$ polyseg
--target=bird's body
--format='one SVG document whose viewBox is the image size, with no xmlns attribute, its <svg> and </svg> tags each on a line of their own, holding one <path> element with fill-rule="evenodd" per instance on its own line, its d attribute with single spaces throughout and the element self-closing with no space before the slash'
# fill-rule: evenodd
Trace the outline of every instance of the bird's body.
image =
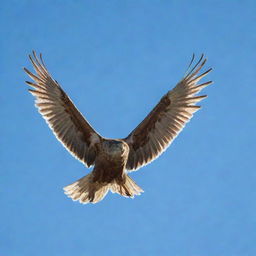
<svg viewBox="0 0 256 256">
<path fill-rule="evenodd" d="M 36 105 L 41 113 L 60 142 L 68 149 L 70 153 L 81 161 L 87 166 L 94 166 L 91 173 L 72 184 L 64 188 L 66 194 L 74 200 L 78 200 L 82 203 L 96 203 L 103 199 L 109 190 L 113 192 L 128 197 L 133 197 L 144 191 L 127 175 L 128 171 L 136 170 L 142 166 L 149 163 L 162 154 L 194 114 L 201 107 L 194 105 L 207 96 L 194 96 L 202 89 L 211 83 L 211 81 L 197 85 L 197 82 L 211 71 L 211 68 L 199 76 L 198 73 L 204 65 L 207 60 L 203 60 L 203 54 L 197 63 L 175 87 L 166 94 L 149 114 L 126 138 L 120 139 L 107 139 L 98 134 L 91 126 L 78 110 L 57 82 L 51 76 L 46 68 L 41 55 L 39 60 L 33 51 L 33 57 L 29 56 L 37 75 L 35 75 L 26 69 L 27 73 L 36 83 L 26 82 L 35 89 L 30 91 L 36 98 Z M 194 59 L 194 55 L 192 60 L 190 66 Z"/>
<path fill-rule="evenodd" d="M 125 173 L 125 168 L 128 157 L 129 151 L 129 146 L 124 142 L 120 140 L 105 139 L 102 143 L 98 151 L 98 156 L 96 157 L 94 171 L 93 169 L 94 175 L 94 179 L 102 182 L 106 182 L 110 183 L 116 179 L 121 181 Z"/>
</svg>

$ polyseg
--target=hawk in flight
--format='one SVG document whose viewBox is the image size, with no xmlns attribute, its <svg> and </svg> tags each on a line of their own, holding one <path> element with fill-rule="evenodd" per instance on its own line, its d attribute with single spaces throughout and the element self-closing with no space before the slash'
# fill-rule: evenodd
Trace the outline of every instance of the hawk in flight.
<svg viewBox="0 0 256 256">
<path fill-rule="evenodd" d="M 201 107 L 195 104 L 207 96 L 196 96 L 203 88 L 212 83 L 211 81 L 199 84 L 200 79 L 207 75 L 211 69 L 199 74 L 206 62 L 204 55 L 192 66 L 194 59 L 194 54 L 188 69 L 185 75 L 179 83 L 171 90 L 164 95 L 159 102 L 148 115 L 126 138 L 120 139 L 107 139 L 98 134 L 79 111 L 57 81 L 55 81 L 46 68 L 41 53 L 39 58 L 33 50 L 33 55 L 28 55 L 35 71 L 35 75 L 25 68 L 23 68 L 34 82 L 26 81 L 33 89 L 29 89 L 32 95 L 36 97 L 35 104 L 39 111 L 50 127 L 57 138 L 70 153 L 88 167 L 94 166 L 92 172 L 64 188 L 66 194 L 74 200 L 79 200 L 80 203 L 96 203 L 102 200 L 109 190 L 120 195 L 133 198 L 135 195 L 139 195 L 143 190 L 126 174 L 151 162 L 164 152 L 194 114 Z"/>
</svg>

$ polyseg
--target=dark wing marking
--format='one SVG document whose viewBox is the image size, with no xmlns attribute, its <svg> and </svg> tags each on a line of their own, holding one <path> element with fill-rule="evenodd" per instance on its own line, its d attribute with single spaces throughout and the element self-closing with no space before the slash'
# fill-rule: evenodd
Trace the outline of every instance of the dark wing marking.
<svg viewBox="0 0 256 256">
<path fill-rule="evenodd" d="M 25 72 L 36 82 L 34 83 L 27 81 L 25 82 L 33 88 L 33 90 L 29 89 L 31 93 L 36 99 L 35 104 L 39 111 L 50 127 L 57 138 L 73 156 L 77 158 L 88 166 L 93 165 L 94 163 L 97 151 L 95 145 L 101 141 L 101 137 L 90 125 L 77 109 L 70 99 L 57 82 L 52 78 L 47 69 L 40 53 L 40 61 L 33 50 L 33 56 L 29 55 L 30 60 L 36 72 L 36 75 L 32 74 L 28 69 L 24 68 Z"/>
<path fill-rule="evenodd" d="M 194 96 L 198 93 L 206 86 L 212 83 L 211 81 L 204 83 L 198 85 L 199 80 L 208 74 L 212 70 L 210 69 L 200 75 L 197 75 L 204 65 L 206 60 L 202 54 L 200 59 L 192 69 L 187 71 L 185 77 L 171 90 L 166 94 L 149 114 L 124 140 L 129 145 L 130 149 L 128 160 L 126 166 L 127 170 L 135 170 L 142 166 L 151 162 L 167 149 L 167 148 L 183 128 L 187 122 L 191 119 L 193 115 L 200 107 L 195 105 L 195 104 L 200 101 L 207 96 L 206 95 L 200 96 Z M 192 60 L 189 66 L 190 67 L 194 59 L 194 54 Z"/>
</svg>

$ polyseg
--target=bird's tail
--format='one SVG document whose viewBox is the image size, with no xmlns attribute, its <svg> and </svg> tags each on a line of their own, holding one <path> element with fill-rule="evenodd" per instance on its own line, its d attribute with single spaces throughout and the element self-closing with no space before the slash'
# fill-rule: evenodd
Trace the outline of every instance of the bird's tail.
<svg viewBox="0 0 256 256">
<path fill-rule="evenodd" d="M 117 193 L 123 196 L 132 198 L 136 195 L 140 195 L 143 191 L 144 192 L 126 173 L 122 181 L 116 181 L 112 183 L 110 189 L 112 193 Z"/>
<path fill-rule="evenodd" d="M 110 187 L 109 186 L 110 184 L 105 183 L 93 182 L 93 175 L 92 173 L 85 176 L 73 183 L 65 187 L 64 188 L 65 194 L 69 197 L 73 199 L 75 201 L 79 200 L 79 202 L 85 204 L 90 202 L 92 203 L 96 203 L 100 201 L 104 198 L 108 191 Z"/>
<path fill-rule="evenodd" d="M 96 203 L 102 200 L 106 195 L 110 189 L 113 193 L 117 193 L 123 196 L 132 198 L 136 195 L 140 195 L 140 193 L 144 191 L 126 174 L 122 182 L 116 181 L 116 180 L 111 183 L 93 182 L 93 174 L 91 173 L 86 176 L 67 186 L 64 189 L 66 195 L 71 198 L 75 201 L 79 200 L 79 202 L 85 204 L 90 202 L 92 203 Z"/>
</svg>

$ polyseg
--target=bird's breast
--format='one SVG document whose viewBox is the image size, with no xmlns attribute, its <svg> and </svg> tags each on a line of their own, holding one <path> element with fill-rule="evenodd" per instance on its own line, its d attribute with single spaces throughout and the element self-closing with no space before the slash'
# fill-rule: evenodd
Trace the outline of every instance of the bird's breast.
<svg viewBox="0 0 256 256">
<path fill-rule="evenodd" d="M 120 148 L 113 146 L 112 147 L 106 148 L 106 147 L 101 150 L 98 155 L 96 161 L 94 169 L 94 177 L 95 181 L 101 182 L 105 182 L 109 183 L 116 179 L 122 179 L 123 174 L 125 170 L 125 166 L 127 161 L 127 154 Z"/>
</svg>

